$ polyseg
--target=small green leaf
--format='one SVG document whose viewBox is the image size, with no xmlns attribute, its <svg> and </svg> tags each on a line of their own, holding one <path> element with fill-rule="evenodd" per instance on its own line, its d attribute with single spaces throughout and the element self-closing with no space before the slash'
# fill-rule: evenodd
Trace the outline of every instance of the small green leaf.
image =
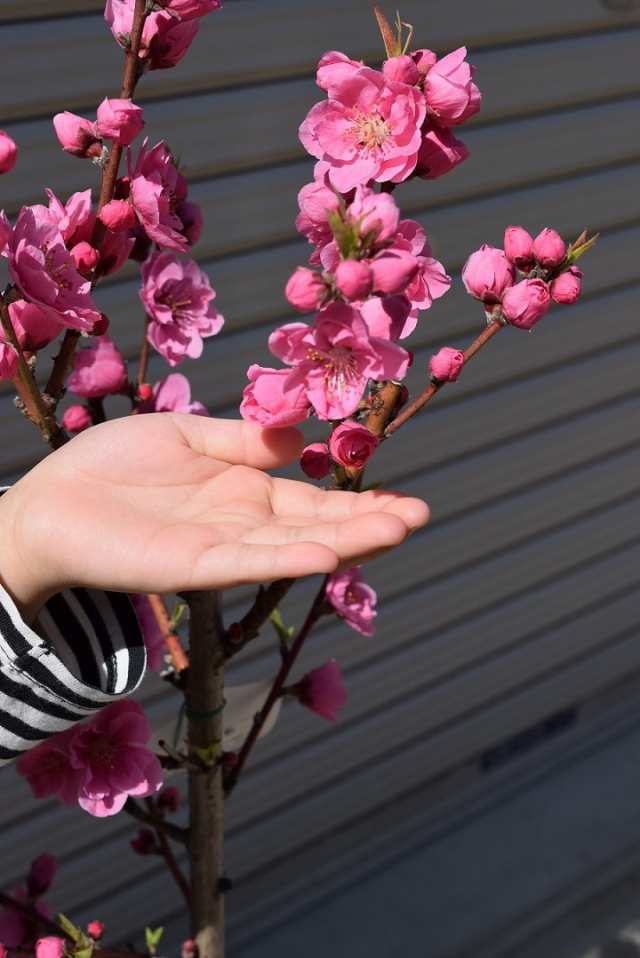
<svg viewBox="0 0 640 958">
<path fill-rule="evenodd" d="M 292 637 L 295 632 L 295 627 L 286 627 L 282 619 L 281 613 L 277 607 L 272 612 L 269 617 L 269 620 L 273 627 L 281 642 L 285 643 Z"/>
<path fill-rule="evenodd" d="M 74 949 L 73 954 L 75 958 L 92 958 L 93 953 L 94 949 L 93 943 L 89 943 L 89 944 L 83 947 L 78 949 Z"/>
<path fill-rule="evenodd" d="M 172 632 L 175 632 L 183 619 L 188 607 L 186 603 L 181 602 L 176 605 L 173 611 L 170 621 L 170 628 Z"/>
<path fill-rule="evenodd" d="M 215 740 L 205 747 L 196 747 L 192 750 L 201 762 L 208 768 L 213 768 L 222 750 L 222 744 L 220 740 Z"/>
<path fill-rule="evenodd" d="M 73 940 L 76 945 L 83 946 L 86 940 L 84 935 L 81 929 L 62 913 L 60 913 L 57 919 L 58 923 L 66 934 Z"/>
<path fill-rule="evenodd" d="M 160 927 L 153 929 L 149 927 L 145 927 L 145 935 L 146 945 L 150 955 L 154 956 L 157 952 L 157 948 L 164 932 L 164 928 Z"/>
</svg>

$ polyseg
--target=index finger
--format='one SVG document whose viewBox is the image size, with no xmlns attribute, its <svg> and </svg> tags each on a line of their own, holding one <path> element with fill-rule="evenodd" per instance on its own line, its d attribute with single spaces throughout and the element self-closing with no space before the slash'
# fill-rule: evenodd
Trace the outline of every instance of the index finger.
<svg viewBox="0 0 640 958">
<path fill-rule="evenodd" d="M 293 427 L 266 429 L 256 424 L 240 420 L 229 420 L 175 413 L 171 414 L 185 441 L 195 452 L 236 465 L 244 465 L 261 469 L 270 469 L 290 463 L 299 456 L 304 444 L 302 433 Z"/>
</svg>

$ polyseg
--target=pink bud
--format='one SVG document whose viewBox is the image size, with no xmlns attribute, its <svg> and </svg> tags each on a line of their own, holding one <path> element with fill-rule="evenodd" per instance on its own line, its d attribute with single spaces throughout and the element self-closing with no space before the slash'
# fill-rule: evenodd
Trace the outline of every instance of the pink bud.
<svg viewBox="0 0 640 958">
<path fill-rule="evenodd" d="M 122 392 L 126 386 L 127 370 L 122 354 L 108 336 L 97 337 L 90 347 L 77 351 L 74 358 L 73 370 L 68 381 L 68 387 L 71 391 L 84 398 L 98 398 Z"/>
<path fill-rule="evenodd" d="M 138 396 L 141 401 L 145 402 L 152 398 L 153 390 L 152 386 L 148 383 L 141 383 L 138 389 Z"/>
<path fill-rule="evenodd" d="M 130 842 L 131 847 L 138 855 L 148 855 L 154 853 L 156 849 L 156 841 L 154 833 L 148 829 L 141 829 L 135 837 Z"/>
<path fill-rule="evenodd" d="M 320 274 L 305 267 L 299 267 L 290 278 L 285 289 L 285 294 L 288 301 L 293 307 L 302 312 L 310 312 L 319 308 L 326 294 L 326 286 Z"/>
<path fill-rule="evenodd" d="M 129 146 L 142 130 L 145 124 L 142 116 L 143 112 L 141 108 L 134 104 L 131 99 L 105 98 L 97 109 L 96 128 L 98 135 L 104 139 L 113 140 L 115 144 L 122 146 Z"/>
<path fill-rule="evenodd" d="M 131 203 L 127 200 L 123 200 L 113 199 L 102 208 L 99 214 L 99 218 L 106 227 L 114 232 L 120 232 L 131 228 L 137 223 L 135 212 Z"/>
<path fill-rule="evenodd" d="M 300 465 L 304 473 L 311 478 L 316 479 L 322 479 L 326 477 L 330 470 L 329 448 L 326 443 L 314 443 L 304 447 L 300 461 Z"/>
<path fill-rule="evenodd" d="M 358 230 L 361 237 L 373 232 L 376 244 L 381 244 L 393 238 L 397 233 L 400 220 L 400 211 L 393 197 L 386 193 L 374 193 L 369 187 L 358 187 L 348 210 L 348 218 L 354 225 L 358 223 Z"/>
<path fill-rule="evenodd" d="M 533 250 L 535 257 L 542 266 L 546 268 L 552 268 L 559 265 L 565 257 L 566 251 L 566 247 L 564 242 L 558 232 L 549 228 L 545 228 L 539 233 L 534 242 Z"/>
<path fill-rule="evenodd" d="M 15 166 L 17 158 L 17 146 L 13 139 L 5 132 L 0 130 L 0 175 L 10 172 Z"/>
<path fill-rule="evenodd" d="M 64 151 L 80 158 L 100 157 L 102 151 L 102 144 L 97 133 L 95 124 L 84 118 L 70 112 L 66 111 L 54 115 L 53 122 L 54 128 L 59 141 Z"/>
<path fill-rule="evenodd" d="M 294 689 L 301 704 L 330 721 L 337 721 L 339 712 L 346 702 L 347 694 L 343 685 L 341 671 L 335 660 L 331 659 L 326 664 L 307 673 Z"/>
<path fill-rule="evenodd" d="M 581 290 L 583 272 L 574 266 L 571 266 L 568 270 L 560 274 L 551 284 L 550 291 L 552 299 L 559 304 L 574 304 L 580 296 Z"/>
<path fill-rule="evenodd" d="M 418 271 L 419 264 L 415 256 L 404 250 L 390 249 L 376 255 L 370 264 L 373 275 L 373 287 L 376 291 L 388 294 L 395 294 L 402 293 Z"/>
<path fill-rule="evenodd" d="M 531 329 L 546 313 L 550 307 L 551 299 L 548 284 L 540 279 L 526 279 L 509 288 L 505 293 L 502 302 L 502 308 L 504 315 L 511 324 L 522 329 Z"/>
<path fill-rule="evenodd" d="M 437 178 L 450 172 L 458 165 L 469 157 L 469 151 L 465 144 L 454 136 L 449 129 L 428 126 L 424 129 L 422 142 L 418 154 L 415 175 L 425 179 Z"/>
<path fill-rule="evenodd" d="M 504 252 L 510 262 L 519 267 L 525 267 L 533 263 L 534 258 L 533 247 L 533 239 L 529 232 L 520 226 L 508 226 L 505 231 L 504 238 Z"/>
<path fill-rule="evenodd" d="M 29 895 L 34 898 L 43 894 L 48 890 L 54 879 L 58 868 L 58 860 L 52 855 L 44 853 L 37 857 L 31 864 L 29 873 L 27 879 L 27 887 Z"/>
<path fill-rule="evenodd" d="M 182 943 L 181 950 L 181 958 L 194 958 L 197 952 L 197 947 L 195 941 L 192 939 L 187 939 Z"/>
<path fill-rule="evenodd" d="M 69 407 L 65 412 L 62 421 L 63 428 L 69 432 L 74 433 L 79 433 L 92 425 L 92 420 L 88 411 L 84 406 L 76 404 Z"/>
<path fill-rule="evenodd" d="M 481 95 L 479 89 L 473 81 L 474 67 L 466 61 L 466 47 L 461 47 L 436 62 L 427 73 L 424 84 L 424 93 L 429 112 L 435 117 L 438 124 L 446 127 L 464 122 L 480 109 Z"/>
<path fill-rule="evenodd" d="M 378 439 L 367 427 L 352 420 L 347 420 L 338 426 L 333 432 L 330 438 L 329 447 L 332 459 L 339 464 L 348 468 L 362 469 L 370 459 L 379 443 Z"/>
<path fill-rule="evenodd" d="M 94 270 L 99 258 L 99 254 L 97 250 L 91 246 L 88 242 L 82 241 L 74 246 L 70 251 L 71 256 L 75 264 L 77 271 L 84 275 L 88 275 Z"/>
<path fill-rule="evenodd" d="M 383 63 L 382 71 L 386 80 L 391 81 L 401 82 L 412 86 L 418 83 L 420 77 L 420 73 L 417 65 L 412 57 L 408 55 L 402 55 L 390 58 Z"/>
<path fill-rule="evenodd" d="M 104 933 L 105 927 L 104 923 L 98 920 L 93 920 L 87 924 L 87 934 L 95 941 L 99 941 L 102 937 Z"/>
<path fill-rule="evenodd" d="M 505 290 L 513 284 L 515 271 L 502 250 L 484 244 L 469 257 L 462 271 L 462 279 L 468 293 L 478 299 L 489 304 L 494 304 L 500 301 Z"/>
<path fill-rule="evenodd" d="M 441 382 L 452 382 L 457 380 L 464 364 L 464 354 L 459 350 L 448 347 L 443 347 L 436 354 L 431 357 L 429 365 L 432 377 Z"/>
<path fill-rule="evenodd" d="M 63 938 L 51 936 L 36 940 L 35 951 L 36 958 L 63 958 L 65 947 L 65 943 Z"/>
<path fill-rule="evenodd" d="M 337 288 L 347 300 L 357 300 L 366 298 L 372 289 L 373 276 L 371 268 L 366 261 L 346 260 L 340 262 L 335 273 L 335 282 Z"/>
<path fill-rule="evenodd" d="M 179 789 L 173 786 L 169 786 L 162 789 L 158 797 L 157 802 L 158 809 L 163 813 L 172 814 L 178 811 L 181 801 L 181 797 Z"/>
<path fill-rule="evenodd" d="M 426 48 L 422 48 L 412 52 L 410 55 L 416 64 L 420 75 L 424 77 L 435 64 L 437 61 L 437 57 L 436 53 Z"/>
</svg>

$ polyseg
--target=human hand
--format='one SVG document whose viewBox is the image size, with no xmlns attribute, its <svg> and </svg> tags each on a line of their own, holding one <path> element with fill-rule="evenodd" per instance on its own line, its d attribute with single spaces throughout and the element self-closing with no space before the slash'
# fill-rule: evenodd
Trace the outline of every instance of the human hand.
<svg viewBox="0 0 640 958">
<path fill-rule="evenodd" d="M 298 457 L 303 438 L 296 429 L 266 430 L 249 423 L 167 413 L 119 418 L 90 429 L 42 461 L 0 499 L 0 578 L 27 618 L 33 618 L 50 596 L 66 587 L 79 586 L 131 592 L 164 592 L 227 588 L 238 584 L 332 572 L 339 566 L 352 566 L 402 542 L 410 532 L 427 523 L 429 510 L 423 501 L 384 491 L 357 493 L 321 490 L 307 483 L 271 477 L 261 470 L 276 468 Z"/>
</svg>

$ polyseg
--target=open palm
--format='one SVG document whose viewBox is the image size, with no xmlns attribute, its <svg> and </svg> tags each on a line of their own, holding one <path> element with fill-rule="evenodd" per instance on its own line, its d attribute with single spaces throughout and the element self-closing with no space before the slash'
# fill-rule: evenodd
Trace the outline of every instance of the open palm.
<svg viewBox="0 0 640 958">
<path fill-rule="evenodd" d="M 39 602 L 65 586 L 78 585 L 125 591 L 159 592 L 213 588 L 333 571 L 339 565 L 353 564 L 401 542 L 411 531 L 427 522 L 428 510 L 424 502 L 389 492 L 350 493 L 324 491 L 307 483 L 275 478 L 262 471 L 291 462 L 300 452 L 302 437 L 296 429 L 266 430 L 247 423 L 167 413 L 117 419 L 86 431 L 38 465 L 5 496 L 12 552 L 10 588 L 32 602 L 35 588 Z"/>
</svg>

